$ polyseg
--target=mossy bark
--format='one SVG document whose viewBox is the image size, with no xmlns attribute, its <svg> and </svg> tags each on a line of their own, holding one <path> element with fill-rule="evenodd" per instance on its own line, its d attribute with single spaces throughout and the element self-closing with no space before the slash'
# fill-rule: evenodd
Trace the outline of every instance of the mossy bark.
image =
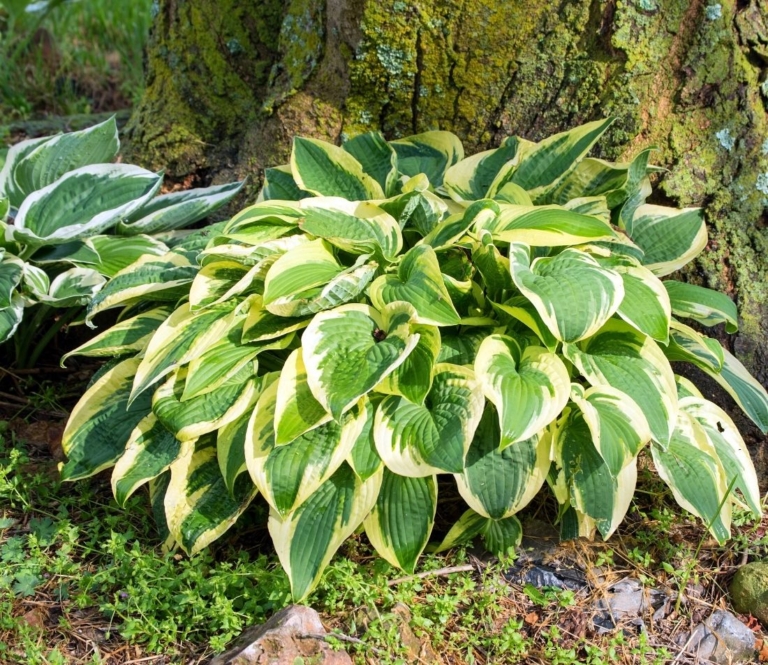
<svg viewBox="0 0 768 665">
<path fill-rule="evenodd" d="M 600 156 L 624 160 L 646 146 L 656 146 L 655 162 L 670 169 L 659 181 L 659 196 L 677 206 L 704 206 L 710 231 L 709 248 L 686 274 L 687 279 L 726 291 L 737 299 L 742 317 L 741 333 L 724 341 L 764 383 L 768 382 L 768 239 L 765 210 L 768 199 L 768 120 L 766 114 L 768 59 L 768 6 L 755 0 L 476 0 L 159 0 L 148 60 L 148 88 L 128 131 L 135 157 L 180 179 L 189 176 L 218 180 L 250 175 L 250 197 L 257 191 L 263 166 L 287 162 L 292 135 L 299 134 L 334 140 L 372 128 L 381 129 L 389 138 L 436 128 L 454 130 L 465 142 L 468 152 L 495 145 L 510 133 L 536 139 L 603 115 L 618 117 L 600 148 Z"/>
</svg>

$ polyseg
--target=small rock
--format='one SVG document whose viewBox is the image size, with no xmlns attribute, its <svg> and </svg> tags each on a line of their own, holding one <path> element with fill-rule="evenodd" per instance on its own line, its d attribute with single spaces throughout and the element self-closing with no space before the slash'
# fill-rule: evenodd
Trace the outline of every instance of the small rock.
<svg viewBox="0 0 768 665">
<path fill-rule="evenodd" d="M 346 652 L 332 649 L 323 637 L 327 634 L 316 611 L 304 606 L 292 605 L 275 614 L 263 625 L 253 627 L 245 631 L 237 641 L 233 648 L 210 661 L 209 665 L 277 665 L 310 662 L 314 665 L 352 665 L 352 660 Z"/>
<path fill-rule="evenodd" d="M 398 626 L 398 630 L 402 643 L 408 649 L 408 662 L 414 662 L 429 664 L 437 664 L 442 662 L 438 655 L 435 653 L 429 641 L 425 639 L 419 639 L 413 631 L 410 625 L 412 617 L 410 610 L 404 603 L 398 603 L 393 607 L 392 611 Z"/>
<path fill-rule="evenodd" d="M 763 625 L 768 626 L 768 562 L 753 562 L 743 566 L 738 570 L 731 583 L 730 590 L 733 606 L 736 611 L 742 614 L 750 614 L 763 623 Z"/>
<path fill-rule="evenodd" d="M 722 665 L 743 662 L 752 662 L 756 652 L 756 639 L 754 633 L 731 613 L 723 610 L 717 610 L 707 620 L 695 627 L 687 641 L 687 651 L 704 661 L 708 660 Z"/>
</svg>

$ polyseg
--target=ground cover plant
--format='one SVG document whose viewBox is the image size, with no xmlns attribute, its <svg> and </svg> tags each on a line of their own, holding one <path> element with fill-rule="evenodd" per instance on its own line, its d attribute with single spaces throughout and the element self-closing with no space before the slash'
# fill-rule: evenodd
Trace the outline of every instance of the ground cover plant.
<svg viewBox="0 0 768 665">
<path fill-rule="evenodd" d="M 0 174 L 0 344 L 10 339 L 21 325 L 21 330 L 16 338 L 15 361 L 20 367 L 32 366 L 56 332 L 76 317 L 107 280 L 129 264 L 165 254 L 173 244 L 185 241 L 186 228 L 232 200 L 242 185 L 237 183 L 159 195 L 164 176 L 133 165 L 114 162 L 120 146 L 115 118 L 85 130 L 19 142 L 9 150 Z M 34 305 L 35 315 L 24 312 Z M 65 310 L 57 317 L 52 310 Z"/>
<path fill-rule="evenodd" d="M 411 573 L 429 541 L 437 508 L 437 474 L 451 474 L 469 508 L 435 549 L 447 548 L 480 535 L 491 552 L 506 554 L 520 542 L 522 528 L 516 516 L 547 482 L 559 504 L 562 537 L 611 535 L 625 516 L 635 491 L 638 455 L 646 450 L 680 506 L 700 517 L 719 543 L 728 539 L 733 506 L 761 515 L 756 475 L 744 443 L 729 416 L 671 368 L 670 360 L 690 362 L 714 378 L 764 431 L 768 426 L 768 395 L 723 346 L 681 321 L 737 328 L 735 305 L 722 293 L 665 278 L 692 260 L 706 246 L 707 232 L 700 211 L 647 204 L 651 191 L 649 149 L 624 165 L 585 156 L 611 122 L 597 121 L 535 143 L 512 136 L 496 149 L 465 158 L 460 140 L 448 132 L 431 132 L 387 143 L 377 132 L 357 136 L 339 147 L 311 139 L 295 138 L 290 164 L 267 170 L 262 200 L 183 248 L 125 267 L 91 300 L 87 321 L 108 309 L 124 308 L 120 321 L 72 354 L 118 356 L 99 373 L 72 414 L 63 438 L 63 479 L 77 480 L 111 467 L 113 491 L 121 504 L 145 483 L 168 543 L 195 554 L 230 528 L 259 493 L 270 506 L 268 528 L 297 600 L 309 594 L 338 547 L 361 526 L 381 558 Z"/>
</svg>

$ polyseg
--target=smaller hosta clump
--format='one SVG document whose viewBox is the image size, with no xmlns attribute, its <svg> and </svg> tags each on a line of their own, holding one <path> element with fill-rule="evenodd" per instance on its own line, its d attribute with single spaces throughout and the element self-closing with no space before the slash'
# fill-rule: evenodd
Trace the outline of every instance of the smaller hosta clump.
<svg viewBox="0 0 768 665">
<path fill-rule="evenodd" d="M 9 339 L 21 324 L 25 309 L 38 304 L 60 309 L 87 305 L 107 280 L 129 264 L 165 254 L 186 235 L 181 229 L 205 217 L 231 200 L 241 188 L 241 183 L 197 189 L 158 196 L 163 176 L 129 164 L 112 163 L 120 149 L 115 118 L 86 130 L 20 142 L 10 149 L 0 172 L 0 343 Z M 31 329 L 24 336 L 27 342 L 36 331 Z"/>
<path fill-rule="evenodd" d="M 611 535 L 623 518 L 635 491 L 638 453 L 648 448 L 658 471 L 682 506 L 701 517 L 720 542 L 728 537 L 732 503 L 761 512 L 755 471 L 743 442 L 729 417 L 671 369 L 670 360 L 692 362 L 718 381 L 764 431 L 768 425 L 768 395 L 721 345 L 680 321 L 737 328 L 734 304 L 715 291 L 663 278 L 683 266 L 703 250 L 708 236 L 699 210 L 650 205 L 648 150 L 626 165 L 585 157 L 610 123 L 598 121 L 536 143 L 510 137 L 499 148 L 464 158 L 461 142 L 449 132 L 431 132 L 388 143 L 377 132 L 359 136 L 338 147 L 313 139 L 295 139 L 290 165 L 268 169 L 260 202 L 237 215 L 206 243 L 124 268 L 102 289 L 90 307 L 89 318 L 112 306 L 126 308 L 120 322 L 74 353 L 120 357 L 98 376 L 73 413 L 64 435 L 63 477 L 73 481 L 112 466 L 114 495 L 122 503 L 145 482 L 168 540 L 193 553 L 224 533 L 259 492 L 270 505 L 269 530 L 296 597 L 306 596 L 341 543 L 362 525 L 376 551 L 393 565 L 412 572 L 430 539 L 438 498 L 437 474 L 451 474 L 469 508 L 438 548 L 482 536 L 490 551 L 505 552 L 519 543 L 522 531 L 516 515 L 547 482 L 560 503 L 563 537 Z"/>
</svg>

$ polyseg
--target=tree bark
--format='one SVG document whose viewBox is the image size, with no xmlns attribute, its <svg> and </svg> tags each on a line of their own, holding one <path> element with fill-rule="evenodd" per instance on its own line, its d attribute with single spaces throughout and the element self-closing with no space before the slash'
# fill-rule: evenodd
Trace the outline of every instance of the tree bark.
<svg viewBox="0 0 768 665">
<path fill-rule="evenodd" d="M 599 147 L 599 157 L 626 160 L 646 146 L 657 146 L 654 161 L 670 170 L 659 179 L 656 199 L 680 206 L 704 206 L 710 233 L 709 247 L 685 275 L 688 280 L 725 291 L 737 299 L 742 319 L 740 334 L 721 339 L 765 385 L 768 379 L 768 218 L 764 212 L 768 201 L 768 5 L 754 0 L 471 0 L 159 0 L 148 57 L 148 88 L 128 127 L 134 157 L 175 177 L 218 181 L 250 175 L 250 198 L 258 191 L 262 167 L 287 162 L 292 137 L 298 134 L 336 141 L 365 130 L 380 129 L 389 138 L 440 128 L 458 133 L 469 153 L 499 144 L 506 135 L 517 134 L 534 140 L 601 116 L 618 118 Z"/>
</svg>

